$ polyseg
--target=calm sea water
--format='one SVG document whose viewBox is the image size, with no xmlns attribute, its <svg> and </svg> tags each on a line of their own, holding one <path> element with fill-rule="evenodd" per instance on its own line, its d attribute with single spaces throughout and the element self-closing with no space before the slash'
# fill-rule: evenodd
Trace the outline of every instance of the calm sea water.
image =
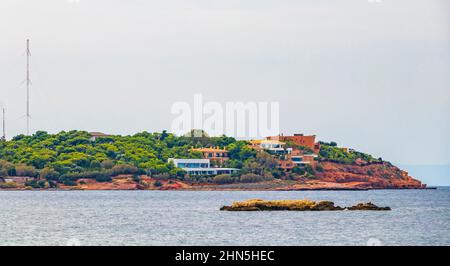
<svg viewBox="0 0 450 266">
<path fill-rule="evenodd" d="M 261 245 L 440 245 L 450 245 L 450 188 L 440 188 L 436 190 L 387 190 L 365 191 L 312 191 L 266 192 L 241 191 L 237 192 L 223 191 L 192 192 L 178 191 L 0 191 L 0 245 Z M 349 206 L 358 202 L 371 201 L 380 206 L 390 206 L 394 210 L 385 212 L 340 211 L 334 212 L 220 212 L 219 208 L 232 202 L 252 198 L 275 199 L 296 199 L 331 200 L 342 206 Z"/>
</svg>

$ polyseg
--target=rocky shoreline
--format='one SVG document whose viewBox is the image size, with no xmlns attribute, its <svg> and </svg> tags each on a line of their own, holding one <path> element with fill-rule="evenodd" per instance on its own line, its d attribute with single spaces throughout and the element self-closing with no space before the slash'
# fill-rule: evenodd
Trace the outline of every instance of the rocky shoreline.
<svg viewBox="0 0 450 266">
<path fill-rule="evenodd" d="M 146 176 L 141 176 L 139 182 L 136 182 L 131 175 L 122 175 L 112 179 L 110 182 L 99 182 L 92 179 L 80 179 L 76 186 L 67 186 L 63 184 L 58 184 L 57 187 L 39 188 L 33 188 L 21 183 L 14 187 L 0 187 L 0 191 L 46 190 L 51 191 L 60 191 L 83 190 L 92 191 L 99 190 L 103 191 L 108 190 L 167 190 L 190 191 L 364 191 L 386 189 L 436 189 L 435 187 L 417 186 L 408 186 L 400 187 L 387 186 L 385 187 L 376 185 L 372 186 L 366 183 L 356 182 L 334 182 L 318 180 L 278 180 L 250 183 L 218 184 L 190 182 L 178 180 L 165 180 L 157 179 Z"/>
<path fill-rule="evenodd" d="M 239 202 L 235 202 L 230 206 L 224 206 L 219 209 L 222 211 L 340 211 L 344 210 L 355 211 L 367 211 L 387 211 L 392 209 L 389 207 L 380 207 L 370 202 L 366 203 L 358 203 L 357 205 L 346 207 L 335 206 L 333 201 L 324 201 L 296 200 L 277 200 L 267 201 L 259 199 L 252 199 L 245 201 Z"/>
<path fill-rule="evenodd" d="M 199 191 L 209 191 L 213 190 L 222 191 L 313 191 L 365 191 L 377 189 L 435 189 L 424 184 L 408 175 L 409 174 L 388 163 L 367 165 L 362 166 L 354 165 L 349 165 L 327 162 L 321 162 L 322 168 L 320 171 L 316 171 L 316 176 L 302 177 L 287 179 L 275 179 L 257 182 L 237 182 L 225 184 L 221 184 L 212 182 L 191 181 L 180 179 L 163 179 L 146 175 L 137 176 L 124 174 L 112 177 L 109 181 L 98 181 L 92 178 L 80 178 L 71 185 L 57 182 L 52 186 L 47 185 L 46 179 L 38 179 L 37 182 L 43 182 L 46 184 L 39 188 L 29 186 L 22 180 L 28 180 L 32 177 L 8 177 L 7 180 L 10 179 L 16 182 L 4 183 L 0 183 L 0 190 L 176 190 Z"/>
</svg>

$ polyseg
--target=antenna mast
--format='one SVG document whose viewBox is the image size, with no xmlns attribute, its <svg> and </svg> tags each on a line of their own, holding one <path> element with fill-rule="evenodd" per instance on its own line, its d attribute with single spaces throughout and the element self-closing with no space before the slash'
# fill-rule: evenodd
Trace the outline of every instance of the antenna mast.
<svg viewBox="0 0 450 266">
<path fill-rule="evenodd" d="M 29 59 L 31 55 L 29 45 L 29 39 L 27 39 L 27 48 L 26 52 L 27 56 L 27 69 L 26 73 L 27 77 L 26 76 L 27 91 L 26 95 L 27 99 L 26 104 L 27 104 L 26 109 L 27 130 L 27 135 L 31 134 L 30 133 L 30 98 L 29 100 L 30 94 L 30 89 L 29 91 L 31 80 L 30 81 L 29 63 Z"/>
<path fill-rule="evenodd" d="M 5 108 L 2 108 L 2 112 L 3 116 L 2 124 L 3 128 L 2 126 L 3 131 L 2 140 L 6 140 L 6 135 L 5 120 Z"/>
</svg>

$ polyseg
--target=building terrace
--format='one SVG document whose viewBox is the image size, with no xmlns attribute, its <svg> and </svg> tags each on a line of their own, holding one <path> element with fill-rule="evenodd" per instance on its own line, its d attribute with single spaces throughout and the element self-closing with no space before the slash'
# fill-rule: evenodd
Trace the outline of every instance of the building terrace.
<svg viewBox="0 0 450 266">
<path fill-rule="evenodd" d="M 232 168 L 221 168 L 211 167 L 210 159 L 181 159 L 169 158 L 168 162 L 172 162 L 175 166 L 184 170 L 190 175 L 211 175 L 228 174 L 232 174 L 237 173 L 240 169 Z"/>
</svg>

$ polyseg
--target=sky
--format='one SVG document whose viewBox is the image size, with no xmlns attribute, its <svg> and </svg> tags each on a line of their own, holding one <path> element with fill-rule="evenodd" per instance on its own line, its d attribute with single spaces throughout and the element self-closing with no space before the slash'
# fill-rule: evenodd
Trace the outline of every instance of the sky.
<svg viewBox="0 0 450 266">
<path fill-rule="evenodd" d="M 31 39 L 31 129 L 53 132 L 76 129 L 117 134 L 132 134 L 143 131 L 153 132 L 169 129 L 174 118 L 171 109 L 174 102 L 181 101 L 192 103 L 196 93 L 201 93 L 205 101 L 225 102 L 230 101 L 276 101 L 280 103 L 280 129 L 286 134 L 296 133 L 315 134 L 320 140 L 335 141 L 341 146 L 350 147 L 396 163 L 407 165 L 427 165 L 450 164 L 450 1 L 446 0 L 227 0 L 166 0 L 162 1 L 134 0 L 2 0 L 0 4 L 0 105 L 7 109 L 7 133 L 9 137 L 25 132 L 25 39 Z"/>
</svg>

